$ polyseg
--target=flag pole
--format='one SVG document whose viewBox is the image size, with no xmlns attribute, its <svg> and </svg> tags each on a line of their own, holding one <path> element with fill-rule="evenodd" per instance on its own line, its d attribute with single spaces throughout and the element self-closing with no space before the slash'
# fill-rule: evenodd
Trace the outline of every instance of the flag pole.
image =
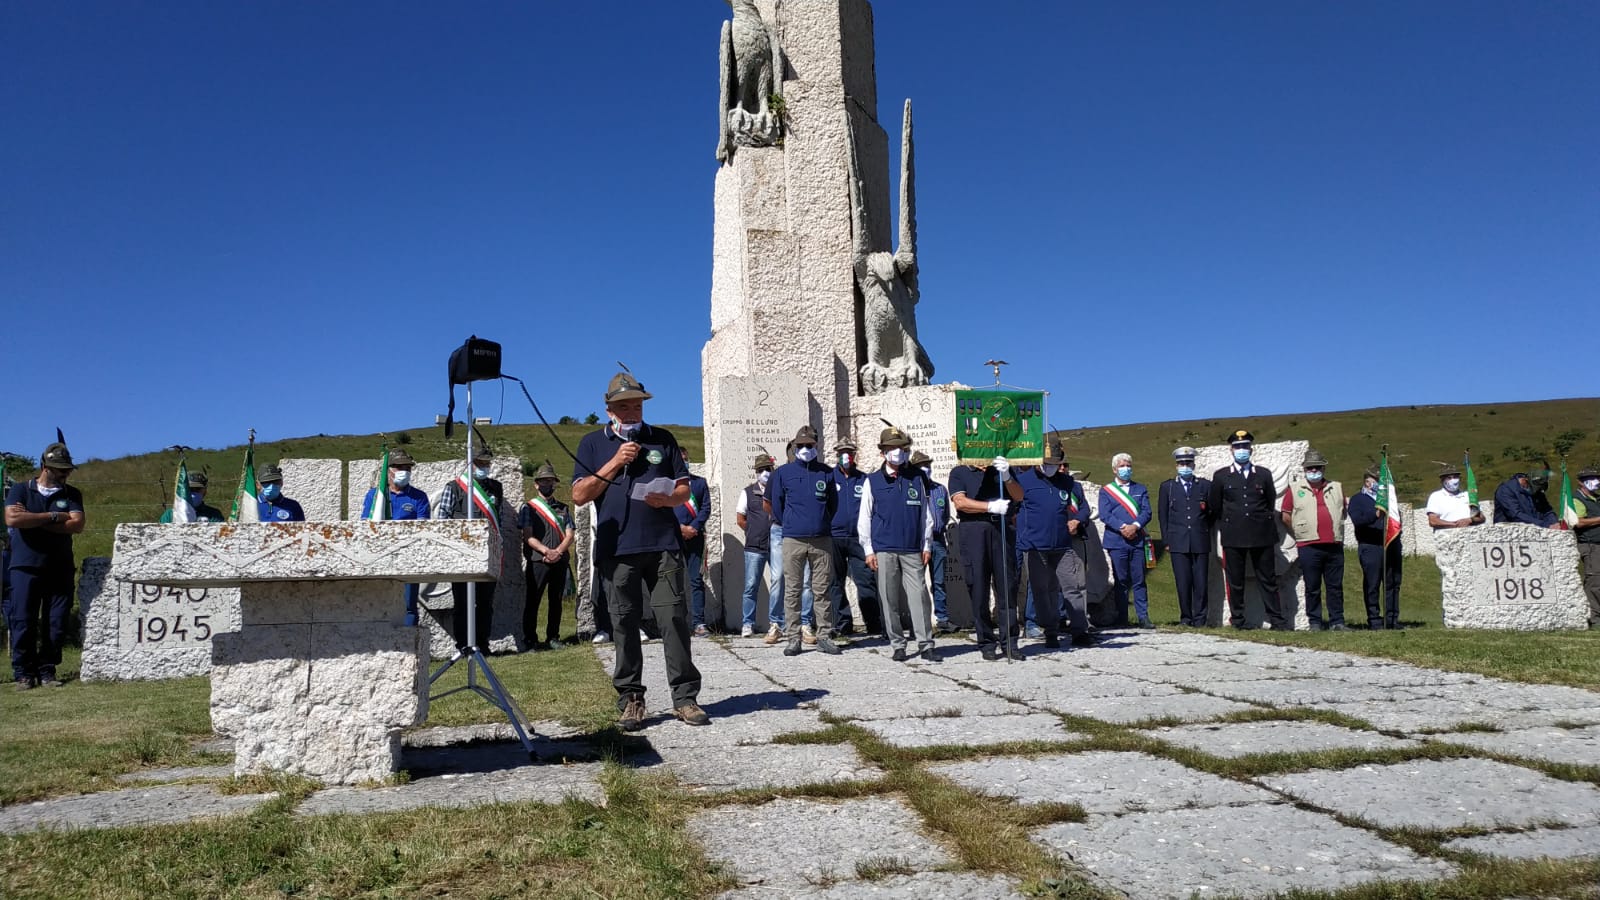
<svg viewBox="0 0 1600 900">
<path fill-rule="evenodd" d="M 1387 538 L 1389 509 L 1388 509 L 1389 499 L 1386 495 L 1383 499 L 1383 510 L 1384 516 L 1381 524 L 1384 530 L 1384 536 L 1380 541 L 1380 575 L 1377 586 L 1378 594 L 1378 603 L 1380 614 L 1387 610 L 1387 578 L 1386 573 L 1389 542 Z M 1383 443 L 1380 450 L 1381 464 L 1380 473 L 1390 471 L 1387 464 L 1387 443 Z M 1387 492 L 1388 486 L 1383 484 L 1380 478 L 1380 487 Z"/>
</svg>

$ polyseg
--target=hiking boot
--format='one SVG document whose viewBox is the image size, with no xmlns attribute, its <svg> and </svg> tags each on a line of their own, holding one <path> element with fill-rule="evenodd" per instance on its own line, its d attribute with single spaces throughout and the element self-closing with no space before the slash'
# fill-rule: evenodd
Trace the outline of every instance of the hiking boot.
<svg viewBox="0 0 1600 900">
<path fill-rule="evenodd" d="M 1044 637 L 1043 646 L 1048 649 L 1059 649 L 1061 645 L 1059 635 L 1054 633 L 1046 633 Z"/>
<path fill-rule="evenodd" d="M 817 638 L 816 645 L 818 649 L 826 654 L 833 655 L 838 655 L 842 652 L 840 647 L 831 639 L 825 636 Z"/>
<path fill-rule="evenodd" d="M 790 638 L 783 651 L 783 655 L 788 656 L 798 656 L 802 651 L 802 643 L 800 638 L 798 636 Z"/>
<path fill-rule="evenodd" d="M 693 633 L 693 637 L 702 637 L 702 638 L 710 636 L 710 632 L 704 624 L 695 626 Z"/>
<path fill-rule="evenodd" d="M 1019 662 L 1025 661 L 1027 659 L 1018 648 L 1008 648 L 1006 652 L 1006 657 L 1012 661 Z"/>
<path fill-rule="evenodd" d="M 692 726 L 704 726 L 710 724 L 709 716 L 695 703 L 691 702 L 674 707 L 674 715 L 685 723 Z"/>
<path fill-rule="evenodd" d="M 754 625 L 746 624 L 741 627 L 740 636 L 744 638 L 749 638 L 754 636 Z"/>
<path fill-rule="evenodd" d="M 54 674 L 48 674 L 35 681 L 36 686 L 41 687 L 58 688 L 64 686 L 64 682 L 60 681 Z"/>
<path fill-rule="evenodd" d="M 1091 647 L 1095 646 L 1099 643 L 1099 639 L 1093 634 L 1087 633 L 1073 634 L 1070 641 L 1073 647 Z"/>
<path fill-rule="evenodd" d="M 891 660 L 897 662 L 904 662 L 909 658 L 905 647 L 899 647 L 895 648 L 891 656 Z"/>
<path fill-rule="evenodd" d="M 635 694 L 627 698 L 619 718 L 619 727 L 624 731 L 629 732 L 638 731 L 644 727 L 646 712 L 643 695 Z"/>
<path fill-rule="evenodd" d="M 982 658 L 987 661 L 996 661 L 1004 658 L 1004 651 L 997 645 L 987 645 L 982 648 L 981 653 Z"/>
<path fill-rule="evenodd" d="M 772 624 L 769 629 L 764 639 L 764 643 L 768 645 L 776 645 L 782 636 L 782 627 L 776 624 Z"/>
<path fill-rule="evenodd" d="M 922 661 L 930 663 L 938 663 L 942 661 L 941 657 L 933 647 L 929 647 L 924 649 L 919 653 L 919 657 Z"/>
<path fill-rule="evenodd" d="M 1156 627 L 1149 618 L 1140 618 L 1136 626 L 1141 629 L 1152 630 Z"/>
<path fill-rule="evenodd" d="M 611 639 L 609 633 L 602 631 L 595 634 L 591 640 L 591 643 L 597 645 L 609 643 Z"/>
<path fill-rule="evenodd" d="M 935 629 L 936 633 L 945 634 L 955 633 L 959 630 L 953 623 L 948 620 L 941 620 L 935 623 Z"/>
<path fill-rule="evenodd" d="M 816 645 L 818 642 L 818 638 L 812 626 L 808 625 L 801 625 L 801 639 L 807 645 Z"/>
</svg>

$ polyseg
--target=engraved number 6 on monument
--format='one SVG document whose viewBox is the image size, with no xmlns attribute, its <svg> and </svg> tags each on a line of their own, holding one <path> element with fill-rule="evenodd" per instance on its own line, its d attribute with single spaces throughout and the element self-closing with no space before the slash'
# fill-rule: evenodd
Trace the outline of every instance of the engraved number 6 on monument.
<svg viewBox="0 0 1600 900">
<path fill-rule="evenodd" d="M 927 398 L 923 398 L 920 402 L 920 410 L 925 413 L 931 411 L 931 400 Z"/>
</svg>

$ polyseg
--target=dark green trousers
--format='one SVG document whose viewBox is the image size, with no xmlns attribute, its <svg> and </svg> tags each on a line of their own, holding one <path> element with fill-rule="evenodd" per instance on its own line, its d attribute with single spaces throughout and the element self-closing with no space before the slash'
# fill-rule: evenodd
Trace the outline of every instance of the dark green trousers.
<svg viewBox="0 0 1600 900">
<path fill-rule="evenodd" d="M 611 627 L 616 657 L 613 684 L 618 693 L 618 709 L 623 708 L 629 696 L 645 694 L 642 678 L 643 661 L 640 632 L 644 614 L 647 607 L 661 635 L 669 684 L 674 707 L 696 702 L 701 685 L 701 676 L 691 659 L 691 635 L 682 555 L 675 552 L 651 552 L 617 556 L 600 562 L 600 573 L 607 586 Z"/>
</svg>

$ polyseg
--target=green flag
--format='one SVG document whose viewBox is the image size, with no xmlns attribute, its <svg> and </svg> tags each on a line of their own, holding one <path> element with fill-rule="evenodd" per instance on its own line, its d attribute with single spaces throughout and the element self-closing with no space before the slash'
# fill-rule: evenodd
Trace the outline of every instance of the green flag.
<svg viewBox="0 0 1600 900">
<path fill-rule="evenodd" d="M 1039 465 L 1043 459 L 1046 422 L 1045 393 L 1036 391 L 992 390 L 961 390 L 955 392 L 955 428 L 957 457 L 962 464 L 985 465 L 996 457 L 1003 457 L 1019 465 Z"/>
<path fill-rule="evenodd" d="M 1476 510 L 1479 505 L 1479 499 L 1477 483 L 1470 461 L 1470 451 L 1464 453 L 1465 484 L 1470 509 Z"/>
<path fill-rule="evenodd" d="M 248 444 L 238 488 L 236 491 L 233 505 L 228 521 L 234 522 L 259 523 L 259 510 L 257 497 L 259 490 L 253 456 L 253 440 Z"/>
<path fill-rule="evenodd" d="M 1565 458 L 1563 457 L 1561 463 L 1562 479 L 1560 491 L 1560 504 L 1558 512 L 1558 521 L 1562 528 L 1568 530 L 1575 528 L 1580 518 Z"/>
<path fill-rule="evenodd" d="M 375 521 L 384 521 L 389 519 L 389 452 L 385 443 L 375 481 L 373 498 L 369 508 L 363 511 L 362 519 Z"/>
<path fill-rule="evenodd" d="M 185 458 L 181 458 L 176 475 L 172 501 L 170 521 L 174 523 L 192 523 L 197 521 L 197 512 L 188 500 L 188 473 Z"/>
</svg>

